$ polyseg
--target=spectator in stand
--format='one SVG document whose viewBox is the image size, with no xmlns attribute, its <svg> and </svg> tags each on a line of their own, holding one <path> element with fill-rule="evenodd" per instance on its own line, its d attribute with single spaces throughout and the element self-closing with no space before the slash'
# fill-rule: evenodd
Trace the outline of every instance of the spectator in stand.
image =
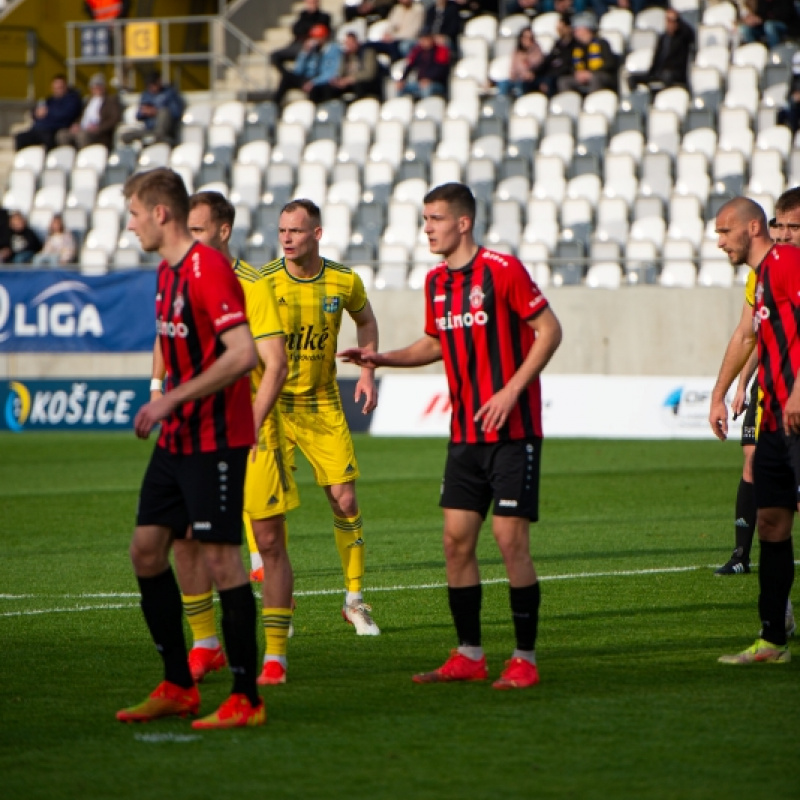
<svg viewBox="0 0 800 800">
<path fill-rule="evenodd" d="M 575 41 L 571 15 L 565 13 L 560 15 L 557 25 L 558 38 L 540 66 L 538 73 L 540 91 L 550 97 L 556 93 L 558 80 L 563 76 L 570 74 L 572 70 L 572 53 Z"/>
<path fill-rule="evenodd" d="M 315 102 L 321 102 L 342 97 L 348 103 L 367 96 L 382 99 L 382 75 L 375 51 L 361 45 L 355 32 L 350 30 L 344 38 L 338 74 L 326 83 L 314 86 L 310 93 L 310 99 Z"/>
<path fill-rule="evenodd" d="M 84 7 L 87 14 L 95 21 L 107 21 L 127 16 L 129 11 L 130 4 L 130 0 L 84 0 Z"/>
<path fill-rule="evenodd" d="M 70 231 L 65 229 L 63 219 L 60 214 L 54 214 L 49 227 L 47 238 L 41 250 L 33 256 L 33 264 L 37 266 L 50 266 L 55 267 L 69 264 L 74 260 L 76 253 L 76 242 Z"/>
<path fill-rule="evenodd" d="M 122 117 L 122 109 L 117 95 L 108 93 L 105 76 L 101 73 L 95 73 L 89 81 L 90 96 L 86 103 L 82 117 L 68 129 L 57 131 L 56 140 L 59 145 L 71 145 L 79 149 L 91 144 L 100 143 L 111 149 L 113 142 L 113 134 Z"/>
<path fill-rule="evenodd" d="M 611 89 L 616 91 L 618 87 L 618 61 L 607 41 L 598 36 L 596 19 L 591 13 L 576 15 L 573 21 L 574 36 L 575 40 L 572 49 L 572 58 L 569 72 L 557 79 L 557 91 L 576 91 L 583 95 L 602 89 Z"/>
<path fill-rule="evenodd" d="M 774 48 L 789 36 L 797 34 L 799 18 L 793 0 L 745 0 L 743 7 L 739 29 L 742 43 L 763 42 L 770 48 Z"/>
<path fill-rule="evenodd" d="M 136 118 L 144 124 L 143 128 L 125 131 L 121 137 L 126 144 L 142 138 L 146 143 L 157 142 L 174 143 L 185 105 L 183 98 L 172 85 L 163 83 L 161 73 L 155 70 L 146 79 L 146 88 L 141 96 Z"/>
<path fill-rule="evenodd" d="M 532 18 L 542 12 L 543 3 L 539 0 L 507 0 L 505 4 L 505 15 L 524 14 Z"/>
<path fill-rule="evenodd" d="M 82 102 L 81 97 L 77 90 L 68 86 L 66 77 L 62 74 L 58 74 L 53 77 L 51 84 L 51 95 L 46 99 L 39 102 L 33 111 L 33 123 L 31 127 L 15 135 L 15 148 L 19 150 L 30 145 L 44 145 L 48 150 L 55 146 L 57 132 L 63 129 L 67 129 L 81 116 Z"/>
<path fill-rule="evenodd" d="M 545 57 L 530 27 L 526 27 L 519 31 L 515 50 L 512 54 L 508 79 L 500 81 L 497 86 L 499 93 L 514 98 L 535 91 L 537 87 L 537 71 L 543 64 Z"/>
<path fill-rule="evenodd" d="M 795 52 L 792 58 L 792 79 L 786 107 L 779 111 L 777 120 L 779 124 L 784 125 L 790 128 L 795 135 L 800 127 L 800 52 Z"/>
<path fill-rule="evenodd" d="M 647 85 L 653 93 L 672 86 L 687 86 L 688 65 L 695 42 L 695 34 L 691 26 L 681 19 L 677 11 L 669 8 L 665 15 L 665 30 L 658 38 L 654 52 L 653 60 L 647 73 L 632 74 L 628 77 L 631 90 L 642 84 Z"/>
<path fill-rule="evenodd" d="M 336 41 L 330 41 L 330 29 L 323 25 L 315 25 L 310 31 L 301 51 L 295 61 L 292 72 L 282 69 L 282 78 L 274 98 L 275 102 L 280 104 L 290 89 L 301 89 L 312 101 L 319 97 L 326 85 L 339 76 L 342 58 L 342 49 Z"/>
<path fill-rule="evenodd" d="M 32 262 L 35 254 L 42 250 L 42 243 L 38 235 L 30 228 L 24 215 L 19 211 L 11 211 L 9 219 L 8 239 L 0 243 L 0 262 L 18 264 L 28 264 Z"/>
<path fill-rule="evenodd" d="M 432 32 L 425 27 L 420 33 L 419 42 L 410 52 L 402 78 L 396 83 L 399 96 L 409 95 L 417 99 L 434 95 L 446 96 L 447 86 L 450 70 L 450 52 L 447 47 L 437 42 Z"/>
<path fill-rule="evenodd" d="M 424 23 L 425 9 L 422 3 L 415 0 L 397 0 L 387 18 L 387 28 L 381 41 L 373 43 L 369 46 L 379 53 L 387 55 L 393 62 L 406 57 L 416 43 Z"/>
<path fill-rule="evenodd" d="M 430 31 L 436 38 L 438 44 L 445 44 L 452 52 L 456 51 L 459 36 L 463 27 L 459 4 L 451 0 L 437 0 L 428 7 L 425 15 L 424 28 Z"/>
<path fill-rule="evenodd" d="M 295 60 L 300 53 L 311 29 L 316 25 L 323 25 L 330 30 L 333 25 L 329 14 L 319 10 L 320 0 L 305 0 L 305 7 L 299 14 L 292 27 L 293 41 L 288 46 L 275 51 L 270 57 L 271 63 L 283 73 L 285 64 Z"/>
<path fill-rule="evenodd" d="M 349 22 L 356 19 L 363 18 L 368 24 L 385 18 L 389 12 L 394 0 L 361 0 L 361 2 L 346 2 L 344 9 L 345 20 Z"/>
</svg>

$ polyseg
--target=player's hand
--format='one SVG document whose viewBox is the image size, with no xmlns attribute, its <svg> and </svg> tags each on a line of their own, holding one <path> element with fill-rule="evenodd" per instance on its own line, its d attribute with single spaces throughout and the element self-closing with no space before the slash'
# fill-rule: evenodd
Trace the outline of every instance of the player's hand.
<svg viewBox="0 0 800 800">
<path fill-rule="evenodd" d="M 352 363 L 358 366 L 371 368 L 372 367 L 378 366 L 378 354 L 367 348 L 354 347 L 346 349 L 337 353 L 336 356 L 346 363 Z"/>
<path fill-rule="evenodd" d="M 140 408 L 135 417 L 134 422 L 134 429 L 137 437 L 143 439 L 147 439 L 150 433 L 155 426 L 171 413 L 173 409 L 173 404 L 167 396 L 162 396 L 161 398 L 151 401 Z"/>
<path fill-rule="evenodd" d="M 737 390 L 731 403 L 731 410 L 733 413 L 733 418 L 735 421 L 737 417 L 744 413 L 748 405 L 746 388 L 739 387 Z"/>
<path fill-rule="evenodd" d="M 715 436 L 722 441 L 727 440 L 728 428 L 728 411 L 724 400 L 712 400 L 709 418 L 709 423 Z"/>
<path fill-rule="evenodd" d="M 490 398 L 476 413 L 474 418 L 476 422 L 482 421 L 482 431 L 486 433 L 498 430 L 505 424 L 510 413 L 518 401 L 518 394 L 507 386 Z"/>
<path fill-rule="evenodd" d="M 356 384 L 354 398 L 357 405 L 363 396 L 365 400 L 362 410 L 362 414 L 366 415 L 375 409 L 377 405 L 378 399 L 377 385 L 374 379 L 374 375 L 371 370 L 364 371 Z"/>
<path fill-rule="evenodd" d="M 794 391 L 789 397 L 783 411 L 783 424 L 785 433 L 800 434 L 800 398 L 796 397 Z"/>
</svg>

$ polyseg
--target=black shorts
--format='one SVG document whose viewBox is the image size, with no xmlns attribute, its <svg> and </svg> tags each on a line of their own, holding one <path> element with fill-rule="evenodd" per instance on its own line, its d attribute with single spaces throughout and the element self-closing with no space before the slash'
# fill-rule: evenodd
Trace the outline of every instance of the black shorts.
<svg viewBox="0 0 800 800">
<path fill-rule="evenodd" d="M 191 525 L 191 538 L 201 541 L 239 545 L 242 541 L 242 519 L 244 482 L 249 448 L 230 448 L 211 453 L 176 455 L 157 445 L 154 449 L 142 483 L 137 514 L 137 526 L 156 525 L 170 528 L 177 539 L 187 536 L 187 528 Z"/>
<path fill-rule="evenodd" d="M 759 420 L 758 407 L 759 400 L 758 395 L 758 380 L 753 380 L 751 386 L 751 390 L 749 394 L 748 404 L 745 411 L 742 423 L 741 442 L 741 446 L 752 446 L 756 445 L 758 432 L 758 424 Z"/>
<path fill-rule="evenodd" d="M 486 444 L 449 444 L 439 506 L 446 508 L 476 511 L 485 519 L 492 501 L 494 515 L 525 518 L 534 521 L 538 520 L 538 504 L 541 446 L 542 439 L 532 439 Z"/>
<path fill-rule="evenodd" d="M 781 431 L 762 431 L 759 435 L 755 453 L 753 468 L 755 498 L 757 508 L 782 508 L 796 510 L 800 494 L 800 436 L 794 434 L 787 436 Z"/>
</svg>

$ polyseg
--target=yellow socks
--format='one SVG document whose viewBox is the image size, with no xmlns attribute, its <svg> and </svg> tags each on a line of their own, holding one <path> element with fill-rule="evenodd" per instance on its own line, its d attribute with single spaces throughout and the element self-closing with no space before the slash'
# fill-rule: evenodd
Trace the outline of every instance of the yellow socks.
<svg viewBox="0 0 800 800">
<path fill-rule="evenodd" d="M 213 599 L 213 591 L 198 595 L 182 595 L 182 601 L 187 620 L 191 629 L 195 645 L 202 640 L 217 639 Z M 205 646 L 218 646 L 218 641 L 216 645 L 202 645 Z"/>
<path fill-rule="evenodd" d="M 340 556 L 345 583 L 345 587 L 348 592 L 360 592 L 364 568 L 364 544 L 362 536 L 363 528 L 361 515 L 359 513 L 356 517 L 342 518 L 334 516 L 334 530 L 336 546 Z"/>
<path fill-rule="evenodd" d="M 265 660 L 270 657 L 281 661 L 285 664 L 287 648 L 288 633 L 292 618 L 292 608 L 262 608 L 262 622 L 264 630 L 266 644 L 265 653 Z"/>
</svg>

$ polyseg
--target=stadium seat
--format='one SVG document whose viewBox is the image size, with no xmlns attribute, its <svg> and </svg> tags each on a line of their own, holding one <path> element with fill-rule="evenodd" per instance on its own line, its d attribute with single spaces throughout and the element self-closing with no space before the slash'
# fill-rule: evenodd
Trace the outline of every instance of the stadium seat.
<svg viewBox="0 0 800 800">
<path fill-rule="evenodd" d="M 311 100 L 305 99 L 298 99 L 287 103 L 283 108 L 280 118 L 281 123 L 301 125 L 306 134 L 310 131 L 316 116 L 316 106 Z"/>
<path fill-rule="evenodd" d="M 634 220 L 631 225 L 629 235 L 629 241 L 650 241 L 660 253 L 663 246 L 666 235 L 666 223 L 663 217 L 648 217 Z"/>
<path fill-rule="evenodd" d="M 665 9 L 658 7 L 648 7 L 638 12 L 635 17 L 634 22 L 634 28 L 641 30 L 649 30 L 660 34 L 664 32 L 666 27 L 665 22 Z"/>
<path fill-rule="evenodd" d="M 630 284 L 651 284 L 656 283 L 659 274 L 658 263 L 658 254 L 655 244 L 651 241 L 643 239 L 630 239 L 626 242 L 624 269 L 626 282 Z"/>
<path fill-rule="evenodd" d="M 623 246 L 629 236 L 628 205 L 624 199 L 617 197 L 602 197 L 597 205 L 597 218 L 595 230 L 595 236 L 602 241 L 611 241 Z"/>
<path fill-rule="evenodd" d="M 45 209 L 58 214 L 62 212 L 65 206 L 66 191 L 64 186 L 44 186 L 37 191 L 34 197 L 32 209 Z"/>
<path fill-rule="evenodd" d="M 615 119 L 619 105 L 618 95 L 610 89 L 604 89 L 595 91 L 590 93 L 584 98 L 582 110 L 588 114 L 599 113 L 606 117 L 609 124 Z"/>
<path fill-rule="evenodd" d="M 106 167 L 108 159 L 108 150 L 103 144 L 91 144 L 77 151 L 74 168 L 88 168 L 92 169 L 97 173 L 98 177 L 102 175 Z"/>
<path fill-rule="evenodd" d="M 671 288 L 691 288 L 695 286 L 697 277 L 695 265 L 690 261 L 676 261 L 665 263 L 658 277 L 658 282 L 661 286 Z"/>
<path fill-rule="evenodd" d="M 351 212 L 349 207 L 344 204 L 327 202 L 322 209 L 323 231 L 320 244 L 332 245 L 338 248 L 341 253 L 345 252 L 350 242 L 351 228 Z"/>
<path fill-rule="evenodd" d="M 585 281 L 586 286 L 591 288 L 606 289 L 616 289 L 620 287 L 623 273 L 619 263 L 615 262 L 597 262 L 591 264 L 586 272 Z"/>
<path fill-rule="evenodd" d="M 171 151 L 171 146 L 166 143 L 154 143 L 144 147 L 139 155 L 138 164 L 139 169 L 146 170 L 169 166 Z M 78 161 L 80 162 L 80 154 L 89 148 L 85 148 L 79 152 Z"/>
<path fill-rule="evenodd" d="M 90 246 L 84 246 L 81 251 L 79 261 L 81 274 L 87 276 L 98 276 L 107 274 L 109 261 L 109 253 L 103 249 L 94 248 Z"/>
<path fill-rule="evenodd" d="M 45 149 L 43 145 L 31 145 L 16 152 L 13 159 L 13 169 L 18 170 L 26 170 L 31 172 L 38 177 L 44 167 L 45 161 Z"/>
<path fill-rule="evenodd" d="M 74 166 L 76 155 L 76 151 L 72 146 L 67 145 L 63 146 L 58 146 L 52 149 L 47 153 L 45 161 L 45 167 L 49 169 L 59 169 L 68 174 L 70 173 Z"/>
<path fill-rule="evenodd" d="M 222 102 L 214 107 L 211 123 L 213 126 L 224 125 L 232 127 L 238 136 L 242 131 L 245 125 L 246 109 L 244 104 L 240 101 L 236 100 Z"/>
<path fill-rule="evenodd" d="M 512 107 L 512 115 L 520 117 L 531 117 L 535 118 L 540 127 L 543 124 L 548 112 L 548 99 L 544 94 L 538 93 L 530 93 L 521 96 L 516 99 Z"/>
<path fill-rule="evenodd" d="M 530 191 L 530 181 L 526 176 L 520 175 L 510 176 L 498 181 L 495 190 L 495 197 L 500 200 L 514 200 L 522 206 L 527 204 Z"/>
</svg>

